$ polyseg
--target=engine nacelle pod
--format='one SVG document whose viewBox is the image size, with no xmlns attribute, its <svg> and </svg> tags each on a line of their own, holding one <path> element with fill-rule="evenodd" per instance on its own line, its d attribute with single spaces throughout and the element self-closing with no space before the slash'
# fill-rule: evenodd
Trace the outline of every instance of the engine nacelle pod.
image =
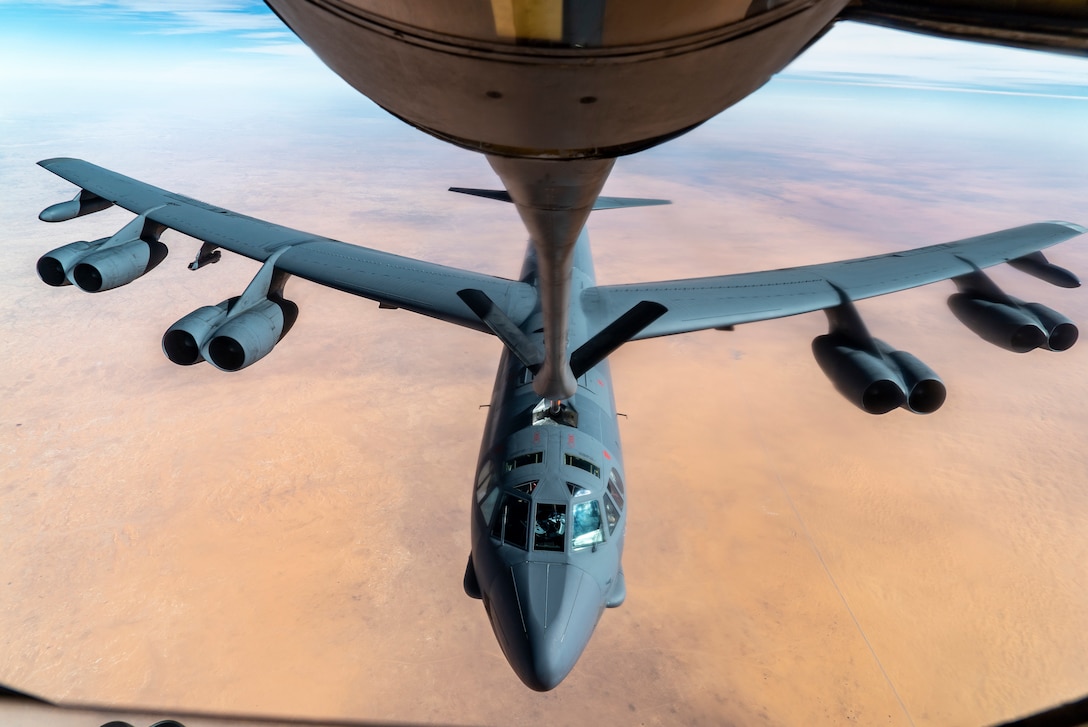
<svg viewBox="0 0 1088 727">
<path fill-rule="evenodd" d="M 1036 318 L 1047 334 L 1047 339 L 1045 347 L 1052 351 L 1062 351 L 1067 350 L 1075 344 L 1079 337 L 1078 327 L 1064 315 L 1039 303 L 1021 303 L 1021 309 Z"/>
<path fill-rule="evenodd" d="M 108 238 L 102 238 L 93 242 L 79 241 L 68 244 L 48 252 L 39 259 L 36 266 L 38 274 L 42 281 L 51 286 L 57 287 L 70 285 L 69 273 L 78 262 L 101 246 Z"/>
<path fill-rule="evenodd" d="M 174 363 L 180 365 L 193 365 L 204 360 L 201 350 L 205 343 L 225 320 L 230 306 L 238 298 L 233 298 L 218 305 L 201 307 L 176 322 L 164 334 L 162 341 L 163 353 Z"/>
<path fill-rule="evenodd" d="M 148 240 L 137 239 L 90 253 L 76 263 L 69 276 L 75 284 L 86 292 L 99 292 L 115 288 L 129 283 L 150 271 L 165 259 L 168 251 L 166 245 L 156 240 Z"/>
<path fill-rule="evenodd" d="M 223 371 L 236 371 L 246 367 L 266 356 L 291 328 L 297 318 L 298 306 L 282 297 L 270 297 L 226 321 L 217 329 L 201 350 L 204 358 Z"/>
<path fill-rule="evenodd" d="M 883 414 L 907 403 L 907 396 L 897 375 L 879 355 L 854 347 L 838 336 L 827 334 L 815 338 L 812 343 L 812 350 L 818 364 L 837 389 L 846 399 L 868 413 Z"/>
<path fill-rule="evenodd" d="M 972 331 L 985 340 L 1007 350 L 1019 353 L 1027 352 L 1047 344 L 1048 336 L 1036 318 L 1019 307 L 978 298 L 964 293 L 958 293 L 949 297 L 948 306 L 959 320 Z"/>
<path fill-rule="evenodd" d="M 914 413 L 927 414 L 937 411 L 946 400 L 947 390 L 939 376 L 928 366 L 908 352 L 893 349 L 882 341 L 876 340 L 878 346 L 888 362 L 899 372 L 907 397 L 904 407 Z"/>
</svg>

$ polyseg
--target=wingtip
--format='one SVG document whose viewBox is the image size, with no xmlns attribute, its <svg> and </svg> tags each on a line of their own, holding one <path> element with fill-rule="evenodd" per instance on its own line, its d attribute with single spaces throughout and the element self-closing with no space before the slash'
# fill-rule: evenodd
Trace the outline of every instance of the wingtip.
<svg viewBox="0 0 1088 727">
<path fill-rule="evenodd" d="M 49 158 L 38 161 L 37 164 L 42 167 L 48 169 L 52 166 L 61 163 L 79 161 L 79 160 L 67 157 L 55 157 L 53 158 Z"/>
<path fill-rule="evenodd" d="M 1073 231 L 1078 234 L 1083 234 L 1088 233 L 1088 228 L 1079 224 L 1071 222 L 1059 220 L 1051 220 L 1049 223 L 1063 226 Z"/>
</svg>

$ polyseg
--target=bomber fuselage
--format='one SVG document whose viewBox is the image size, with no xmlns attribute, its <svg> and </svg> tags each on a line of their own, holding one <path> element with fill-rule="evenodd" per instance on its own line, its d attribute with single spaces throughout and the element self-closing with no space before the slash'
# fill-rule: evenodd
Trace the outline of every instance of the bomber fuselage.
<svg viewBox="0 0 1088 727">
<path fill-rule="evenodd" d="M 481 449 L 471 507 L 471 554 L 465 575 L 466 591 L 482 599 L 495 634 L 509 662 L 524 683 L 537 690 L 553 689 L 571 670 L 584 649 L 605 607 L 622 604 L 625 593 L 621 559 L 626 520 L 626 496 L 616 411 L 607 360 L 599 364 L 577 379 L 576 394 L 560 403 L 541 398 L 533 391 L 531 371 L 505 349 L 498 370 Z M 574 290 L 595 284 L 587 238 L 583 231 L 574 250 Z M 586 319 L 576 298 L 570 302 L 572 344 L 583 342 L 594 332 L 586 330 Z M 537 282 L 536 254 L 530 245 L 521 279 Z M 538 311 L 522 327 L 540 341 L 541 315 Z"/>
</svg>

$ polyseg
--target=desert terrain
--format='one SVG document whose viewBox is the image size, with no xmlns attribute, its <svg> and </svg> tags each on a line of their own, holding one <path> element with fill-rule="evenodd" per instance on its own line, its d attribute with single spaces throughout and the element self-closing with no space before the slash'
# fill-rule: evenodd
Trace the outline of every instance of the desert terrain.
<svg viewBox="0 0 1088 727">
<path fill-rule="evenodd" d="M 1088 343 L 1061 354 L 1003 352 L 964 329 L 944 306 L 950 283 L 858 304 L 873 334 L 917 355 L 944 376 L 950 398 L 936 415 L 868 417 L 840 398 L 811 358 L 809 341 L 827 329 L 822 314 L 626 345 L 611 357 L 630 489 L 626 604 L 605 614 L 575 672 L 552 693 L 527 691 L 508 667 L 479 604 L 462 593 L 473 466 L 500 347 L 493 338 L 293 280 L 286 294 L 302 308 L 297 326 L 267 359 L 237 374 L 169 364 L 158 346 L 162 332 L 186 312 L 240 293 L 258 266 L 235 256 L 195 273 L 185 270 L 199 243 L 170 231 L 171 256 L 145 279 L 99 295 L 43 286 L 33 271 L 37 257 L 61 243 L 110 235 L 131 217 L 115 210 L 55 226 L 37 221 L 38 210 L 72 195 L 72 187 L 33 165 L 42 157 L 78 156 L 192 197 L 338 239 L 505 276 L 516 275 L 526 240 L 513 207 L 443 191 L 498 184 L 482 158 L 429 139 L 352 97 L 318 108 L 236 107 L 207 115 L 219 100 L 208 96 L 186 106 L 100 108 L 79 117 L 27 104 L 8 106 L 0 119 L 0 222 L 6 251 L 0 302 L 0 682 L 57 700 L 267 715 L 451 724 L 980 725 L 1014 717 L 1088 692 L 1088 446 Z M 658 151 L 619 161 L 605 194 L 671 198 L 673 206 L 595 213 L 589 223 L 601 283 L 675 278 L 796 265 L 941 242 L 1046 218 L 1088 222 L 1084 129 L 1088 102 L 783 82 Z M 993 276 L 1018 297 L 1042 302 L 1088 324 L 1088 296 L 1002 269 Z M 1054 249 L 1052 260 L 1088 275 L 1088 238 Z"/>
</svg>

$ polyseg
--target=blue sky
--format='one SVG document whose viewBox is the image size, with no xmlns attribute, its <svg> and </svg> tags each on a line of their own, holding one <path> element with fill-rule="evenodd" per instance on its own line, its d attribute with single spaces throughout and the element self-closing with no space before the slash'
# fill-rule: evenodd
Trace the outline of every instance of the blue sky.
<svg viewBox="0 0 1088 727">
<path fill-rule="evenodd" d="M 122 37 L 145 35 L 161 40 L 163 36 L 188 36 L 190 40 L 196 39 L 210 47 L 228 47 L 233 45 L 253 51 L 263 46 L 276 50 L 277 43 L 293 42 L 293 37 L 274 16 L 263 3 L 246 0 L 196 0 L 184 1 L 156 0 L 46 0 L 42 2 L 22 2 L 15 0 L 0 0 L 0 9 L 4 14 L 5 35 L 16 36 L 27 34 L 90 46 L 108 44 Z"/>
<path fill-rule="evenodd" d="M 330 90 L 342 85 L 274 15 L 263 3 L 233 0 L 197 0 L 190 2 L 163 0 L 53 0 L 31 3 L 0 0 L 0 92 L 31 93 L 36 100 L 48 95 L 80 94 L 92 87 L 102 93 L 131 87 L 135 84 L 158 84 L 175 89 L 207 87 L 276 88 L 298 91 Z"/>
<path fill-rule="evenodd" d="M 37 131 L 43 154 L 95 154 L 95 140 L 117 137 L 116 119 L 126 119 L 125 141 L 134 148 L 171 149 L 185 159 L 221 136 L 228 139 L 239 122 L 265 131 L 260 139 L 300 135 L 293 143 L 340 149 L 380 139 L 369 154 L 392 153 L 396 144 L 425 144 L 429 154 L 464 155 L 392 119 L 326 68 L 262 3 L 255 0 L 0 0 L 0 124 Z M 1038 170 L 1032 190 L 1075 183 L 1080 161 L 1088 151 L 1088 59 L 944 40 L 851 23 L 839 25 L 762 90 L 677 142 L 622 165 L 674 165 L 677 157 L 715 178 L 732 173 L 707 152 L 728 154 L 733 168 L 750 154 L 755 161 L 749 176 L 811 176 L 820 156 L 883 155 L 884 164 L 903 164 L 904 148 L 933 159 L 974 154 L 964 165 L 980 169 L 1003 164 Z M 765 168 L 767 153 L 777 160 L 772 171 Z M 401 167 L 415 156 L 397 153 Z"/>
<path fill-rule="evenodd" d="M 367 127 L 367 138 L 419 139 L 438 154 L 439 144 L 391 119 L 326 68 L 262 3 L 255 0 L 0 0 L 0 120 L 38 120 L 38 127 L 54 128 L 70 147 L 77 127 L 86 133 L 92 120 L 114 118 L 124 110 L 132 121 L 129 143 L 161 144 L 153 130 L 187 129 L 170 143 L 180 150 L 182 138 L 200 143 L 244 117 L 280 134 L 290 122 L 329 141 L 337 133 L 359 140 L 359 119 L 382 123 Z M 1062 178 L 1076 173 L 1074 161 L 1088 152 L 1088 138 L 1081 132 L 1088 120 L 1088 59 L 937 39 L 847 22 L 837 27 L 759 92 L 695 132 L 689 146 L 666 145 L 665 154 L 691 154 L 696 161 L 706 149 L 722 145 L 739 155 L 738 143 L 782 156 L 777 174 L 846 135 L 869 149 L 886 148 L 893 159 L 908 138 L 931 154 L 945 154 L 949 144 L 977 146 L 977 165 L 991 158 L 1037 158 L 1058 153 L 1045 143 L 1050 139 L 1063 139 Z M 802 109 L 807 123 L 796 123 Z"/>
<path fill-rule="evenodd" d="M 42 83 L 80 76 L 122 82 L 165 76 L 172 83 L 248 83 L 330 87 L 329 75 L 263 3 L 250 0 L 46 0 L 39 2 L 0 0 L 0 84 Z M 783 78 L 807 82 L 896 86 L 972 92 L 1088 97 L 1084 59 L 946 41 L 854 24 L 841 25 L 783 74 Z"/>
</svg>

